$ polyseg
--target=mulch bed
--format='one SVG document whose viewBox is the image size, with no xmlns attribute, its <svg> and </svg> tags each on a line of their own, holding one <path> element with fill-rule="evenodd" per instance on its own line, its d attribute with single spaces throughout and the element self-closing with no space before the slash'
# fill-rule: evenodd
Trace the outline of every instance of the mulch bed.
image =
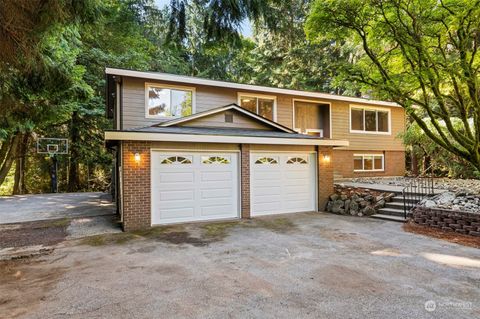
<svg viewBox="0 0 480 319">
<path fill-rule="evenodd" d="M 19 247 L 41 245 L 54 245 L 65 240 L 67 234 L 66 230 L 71 221 L 62 219 L 60 220 L 26 222 L 24 223 L 4 225 L 0 227 L 0 248 Z"/>
<path fill-rule="evenodd" d="M 462 245 L 471 247 L 480 248 L 480 237 L 478 237 L 456 233 L 451 231 L 446 231 L 439 229 L 419 225 L 413 222 L 408 222 L 403 225 L 403 229 L 408 232 L 414 233 L 431 237 L 455 243 Z"/>
</svg>

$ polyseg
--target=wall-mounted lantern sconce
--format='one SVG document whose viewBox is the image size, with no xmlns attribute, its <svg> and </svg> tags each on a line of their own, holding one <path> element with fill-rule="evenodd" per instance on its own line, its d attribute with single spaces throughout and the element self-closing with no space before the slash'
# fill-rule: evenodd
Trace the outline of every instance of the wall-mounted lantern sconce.
<svg viewBox="0 0 480 319">
<path fill-rule="evenodd" d="M 323 155 L 323 161 L 328 163 L 329 161 L 330 163 L 330 156 L 328 155 Z"/>
<path fill-rule="evenodd" d="M 134 154 L 134 159 L 137 164 L 140 163 L 141 159 L 141 156 L 138 152 Z"/>
</svg>

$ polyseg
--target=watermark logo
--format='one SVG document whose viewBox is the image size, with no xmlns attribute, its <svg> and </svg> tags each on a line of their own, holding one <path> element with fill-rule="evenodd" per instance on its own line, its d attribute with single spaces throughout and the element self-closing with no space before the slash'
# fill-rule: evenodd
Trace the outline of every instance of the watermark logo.
<svg viewBox="0 0 480 319">
<path fill-rule="evenodd" d="M 433 300 L 429 300 L 425 302 L 425 310 L 429 312 L 431 312 L 435 311 L 435 310 L 437 306 L 435 301 Z"/>
<path fill-rule="evenodd" d="M 424 306 L 426 311 L 428 312 L 432 312 L 441 307 L 442 308 L 454 309 L 467 310 L 471 310 L 472 308 L 472 303 L 470 302 L 437 302 L 433 300 L 429 300 L 425 302 Z"/>
</svg>

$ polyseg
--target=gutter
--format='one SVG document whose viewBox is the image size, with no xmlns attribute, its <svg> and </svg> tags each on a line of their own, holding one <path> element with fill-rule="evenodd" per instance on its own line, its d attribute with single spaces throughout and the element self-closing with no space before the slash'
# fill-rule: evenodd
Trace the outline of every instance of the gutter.
<svg viewBox="0 0 480 319">
<path fill-rule="evenodd" d="M 163 133 L 159 132 L 152 133 L 148 132 L 117 131 L 105 131 L 105 140 L 109 141 L 141 141 L 190 142 L 213 143 L 244 144 L 261 144 L 284 145 L 311 145 L 326 146 L 345 147 L 349 146 L 349 141 L 345 140 L 320 139 L 312 138 L 294 138 L 272 137 L 239 136 L 223 135 L 188 134 Z"/>
</svg>

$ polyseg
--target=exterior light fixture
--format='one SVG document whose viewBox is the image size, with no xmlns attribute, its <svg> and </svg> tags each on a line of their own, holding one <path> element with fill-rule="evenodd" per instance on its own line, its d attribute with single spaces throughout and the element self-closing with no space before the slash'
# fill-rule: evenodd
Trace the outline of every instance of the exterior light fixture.
<svg viewBox="0 0 480 319">
<path fill-rule="evenodd" d="M 138 152 L 134 154 L 134 159 L 136 163 L 139 163 L 141 159 L 141 156 Z"/>
<path fill-rule="evenodd" d="M 323 161 L 326 162 L 330 162 L 330 156 L 328 155 L 323 155 Z"/>
</svg>

